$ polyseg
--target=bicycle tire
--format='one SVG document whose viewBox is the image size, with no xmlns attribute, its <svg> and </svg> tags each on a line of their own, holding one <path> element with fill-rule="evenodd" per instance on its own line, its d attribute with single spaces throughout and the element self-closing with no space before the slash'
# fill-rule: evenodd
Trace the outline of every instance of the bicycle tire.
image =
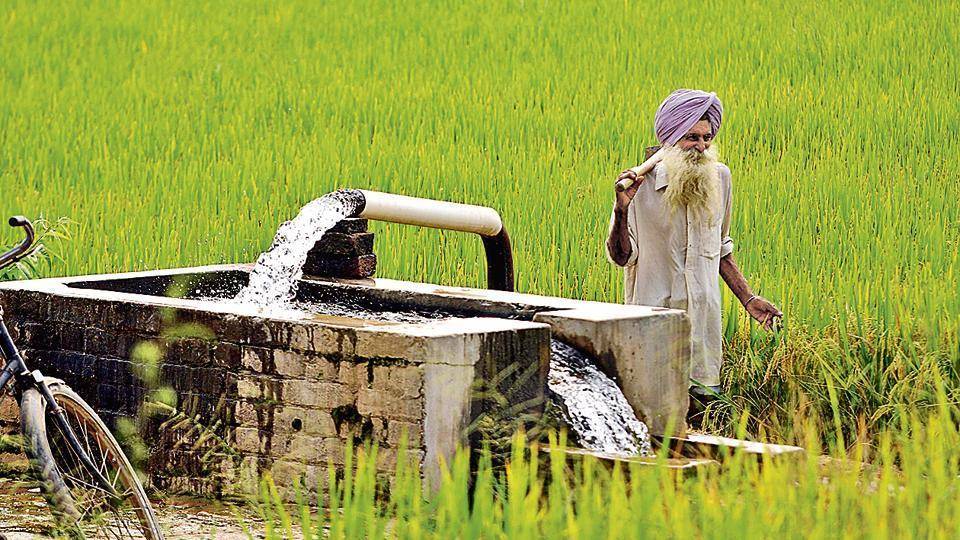
<svg viewBox="0 0 960 540">
<path fill-rule="evenodd" d="M 69 422 L 92 459 L 124 496 L 120 506 L 110 502 L 102 490 L 91 489 L 97 482 L 85 482 L 79 477 L 90 472 L 79 461 L 61 434 L 59 426 L 47 415 L 47 402 L 36 388 L 30 388 L 24 391 L 21 401 L 21 424 L 26 443 L 25 448 L 35 474 L 40 482 L 40 488 L 59 526 L 67 529 L 71 536 L 78 537 L 143 538 L 149 540 L 162 540 L 163 536 L 149 500 L 137 475 L 118 443 L 97 413 L 77 394 L 61 381 L 49 378 L 45 380 L 60 407 L 66 411 Z"/>
</svg>

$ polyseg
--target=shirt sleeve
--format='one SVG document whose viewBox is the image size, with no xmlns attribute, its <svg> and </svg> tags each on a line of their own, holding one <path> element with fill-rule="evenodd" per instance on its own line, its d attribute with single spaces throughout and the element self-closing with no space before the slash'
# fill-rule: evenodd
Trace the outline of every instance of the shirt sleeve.
<svg viewBox="0 0 960 540">
<path fill-rule="evenodd" d="M 623 266 L 625 267 L 635 265 L 638 259 L 638 246 L 634 229 L 631 222 L 632 210 L 632 204 L 628 210 L 627 217 L 628 233 L 631 251 L 629 258 Z M 612 209 L 608 229 L 607 239 L 612 232 L 615 218 L 614 212 Z M 608 261 L 612 264 L 617 264 L 610 255 L 609 249 L 605 243 L 604 248 L 604 252 Z"/>
<path fill-rule="evenodd" d="M 724 213 L 721 231 L 721 239 L 720 258 L 725 257 L 734 251 L 734 243 L 730 235 L 730 229 L 732 210 L 732 176 L 728 167 L 724 164 L 720 169 L 722 184 L 724 195 Z"/>
</svg>

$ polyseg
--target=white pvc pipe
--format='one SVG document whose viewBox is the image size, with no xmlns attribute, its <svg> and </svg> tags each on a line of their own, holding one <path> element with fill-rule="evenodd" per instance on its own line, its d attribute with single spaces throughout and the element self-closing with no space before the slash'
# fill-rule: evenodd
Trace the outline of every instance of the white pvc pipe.
<svg viewBox="0 0 960 540">
<path fill-rule="evenodd" d="M 501 232 L 503 225 L 499 214 L 492 208 L 412 197 L 358 189 L 366 199 L 364 209 L 357 217 L 404 224 L 474 233 L 484 236 L 495 236 Z"/>
<path fill-rule="evenodd" d="M 637 179 L 642 180 L 643 176 L 655 167 L 655 165 L 661 161 L 665 153 L 665 147 L 660 149 L 639 166 L 629 169 L 637 174 Z M 617 182 L 616 187 L 616 191 L 624 191 L 634 184 L 634 180 L 629 178 L 625 178 Z"/>
</svg>

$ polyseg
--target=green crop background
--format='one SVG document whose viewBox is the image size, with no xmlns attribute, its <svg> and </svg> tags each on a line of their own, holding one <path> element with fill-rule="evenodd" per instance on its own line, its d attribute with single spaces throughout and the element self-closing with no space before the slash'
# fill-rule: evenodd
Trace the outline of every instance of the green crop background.
<svg viewBox="0 0 960 540">
<path fill-rule="evenodd" d="M 806 460 L 757 463 L 742 456 L 689 475 L 587 466 L 566 484 L 561 457 L 531 465 L 519 449 L 502 478 L 481 467 L 476 493 L 467 495 L 467 461 L 458 457 L 439 497 L 423 504 L 417 474 L 398 473 L 388 502 L 374 500 L 374 469 L 361 466 L 351 489 L 331 488 L 334 511 L 319 510 L 314 529 L 335 538 L 679 537 L 701 538 L 957 537 L 960 379 L 960 7 L 956 1 L 808 2 L 725 0 L 684 3 L 613 1 L 279 2 L 0 1 L 0 214 L 72 220 L 68 238 L 51 242 L 52 264 L 42 267 L 46 276 L 103 273 L 255 260 L 281 224 L 311 200 L 338 188 L 353 187 L 491 206 L 500 212 L 513 239 L 519 291 L 618 302 L 622 297 L 620 272 L 602 254 L 618 171 L 643 161 L 643 148 L 654 143 L 653 114 L 662 98 L 679 86 L 716 91 L 726 112 L 717 143 L 734 175 L 734 255 L 753 288 L 786 311 L 786 328 L 775 336 L 760 331 L 725 291 L 724 398 L 712 406 L 705 427 L 724 434 L 802 444 L 810 450 Z M 457 285 L 484 286 L 485 273 L 481 243 L 470 235 L 375 223 L 380 276 Z M 0 230 L 0 246 L 13 244 L 17 236 Z"/>
<path fill-rule="evenodd" d="M 519 291 L 619 302 L 621 272 L 604 260 L 603 246 L 617 172 L 642 161 L 644 147 L 653 143 L 652 116 L 662 97 L 679 86 L 717 91 L 727 111 L 717 144 L 733 172 L 735 256 L 752 286 L 787 312 L 787 331 L 773 338 L 748 325 L 741 309 L 726 297 L 728 419 L 750 408 L 755 431 L 784 424 L 783 415 L 807 407 L 851 432 L 856 421 L 879 426 L 932 397 L 930 371 L 941 373 L 951 390 L 959 385 L 960 274 L 960 78 L 960 8 L 956 2 L 765 2 L 736 0 L 669 5 L 656 2 L 38 2 L 0 3 L 0 213 L 72 219 L 72 238 L 59 246 L 51 275 L 86 274 L 256 260 L 281 222 L 294 216 L 303 204 L 336 188 L 353 187 L 491 206 L 500 212 L 513 238 Z M 474 236 L 376 224 L 380 276 L 482 287 L 485 275 L 481 244 Z"/>
</svg>

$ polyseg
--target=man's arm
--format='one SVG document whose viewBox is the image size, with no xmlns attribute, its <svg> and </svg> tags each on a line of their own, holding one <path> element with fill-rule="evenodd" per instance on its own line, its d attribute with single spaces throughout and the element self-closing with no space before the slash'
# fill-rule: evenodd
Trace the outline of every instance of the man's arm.
<svg viewBox="0 0 960 540">
<path fill-rule="evenodd" d="M 606 243 L 607 251 L 612 261 L 619 266 L 626 266 L 632 254 L 632 248 L 629 235 L 628 216 L 629 206 L 643 181 L 642 177 L 638 177 L 637 173 L 631 170 L 627 170 L 620 174 L 617 181 L 627 178 L 634 179 L 633 185 L 624 191 L 615 191 L 616 196 L 610 230 Z"/>
<path fill-rule="evenodd" d="M 620 266 L 625 266 L 631 256 L 632 252 L 629 236 L 629 231 L 627 221 L 628 212 L 626 208 L 622 209 L 615 207 L 613 214 L 613 222 L 606 242 L 607 250 L 613 262 Z"/>
<path fill-rule="evenodd" d="M 762 324 L 765 329 L 772 330 L 777 323 L 778 318 L 782 318 L 783 314 L 777 307 L 762 297 L 755 295 L 751 290 L 746 280 L 742 274 L 731 253 L 721 258 L 719 268 L 720 275 L 731 291 L 753 318 Z"/>
<path fill-rule="evenodd" d="M 732 253 L 720 259 L 719 272 L 722 278 L 736 298 L 743 304 L 753 295 L 751 290 L 734 259 Z"/>
</svg>

